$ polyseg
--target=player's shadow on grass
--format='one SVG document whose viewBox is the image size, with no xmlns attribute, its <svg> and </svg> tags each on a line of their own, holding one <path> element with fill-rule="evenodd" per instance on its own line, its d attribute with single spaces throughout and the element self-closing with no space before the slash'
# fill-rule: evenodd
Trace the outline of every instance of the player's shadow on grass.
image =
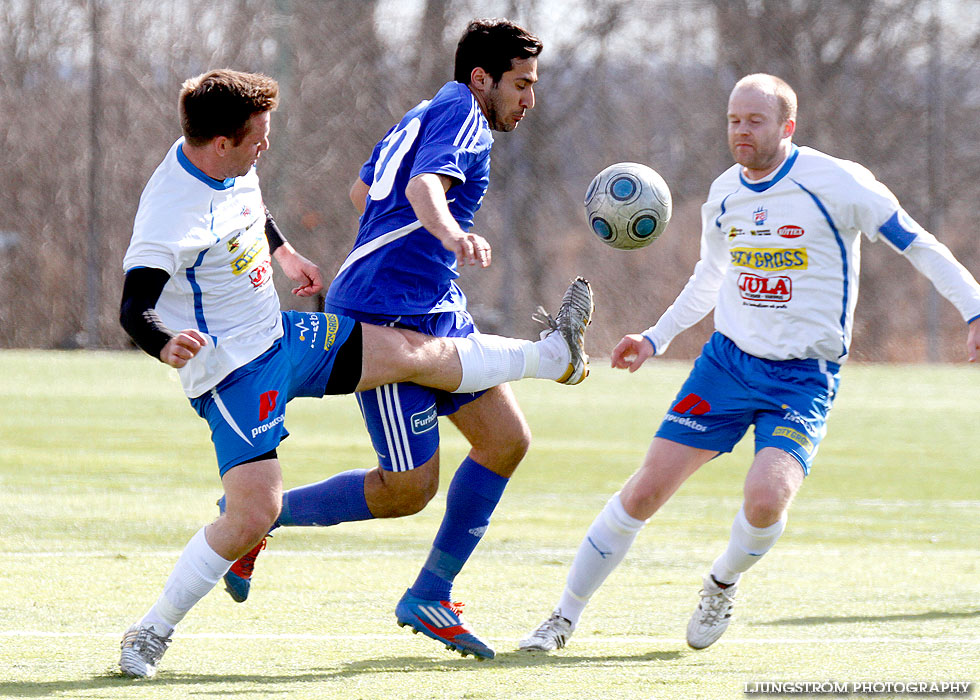
<svg viewBox="0 0 980 700">
<path fill-rule="evenodd" d="M 222 692 L 244 697 L 252 694 L 266 692 L 262 688 L 345 679 L 375 673 L 435 672 L 442 671 L 456 673 L 463 671 L 481 672 L 492 669 L 495 665 L 532 667 L 545 665 L 552 666 L 602 666 L 624 662 L 665 661 L 679 660 L 685 653 L 681 651 L 653 651 L 630 655 L 574 656 L 563 654 L 542 654 L 514 651 L 500 654 L 492 661 L 482 662 L 469 658 L 396 657 L 364 659 L 343 664 L 336 668 L 309 668 L 303 672 L 284 675 L 256 674 L 200 674 L 163 670 L 152 680 L 134 679 L 122 676 L 118 671 L 113 670 L 89 678 L 40 682 L 0 682 L 0 697 L 19 698 L 47 698 L 68 694 L 129 686 L 144 692 L 151 686 L 167 687 L 182 686 L 232 686 Z"/>
<path fill-rule="evenodd" d="M 430 671 L 443 669 L 455 672 L 468 669 L 478 671 L 498 666 L 517 667 L 556 666 L 601 666 L 626 662 L 661 661 L 673 661 L 681 658 L 685 652 L 676 651 L 649 651 L 645 653 L 622 655 L 602 655 L 590 656 L 570 655 L 561 651 L 555 654 L 514 651 L 498 653 L 492 661 L 480 661 L 470 658 L 465 658 L 438 660 L 426 657 L 403 657 L 383 659 L 366 659 L 346 663 L 335 675 L 339 677 L 346 676 L 355 676 L 367 673 L 398 671 Z"/>
<path fill-rule="evenodd" d="M 651 651 L 640 654 L 588 656 L 570 655 L 560 652 L 556 654 L 511 651 L 497 654 L 492 661 L 479 661 L 471 658 L 443 659 L 433 659 L 429 657 L 399 657 L 380 659 L 364 659 L 343 664 L 338 670 L 331 672 L 324 669 L 324 677 L 338 679 L 351 678 L 376 673 L 432 672 L 445 671 L 455 673 L 462 671 L 482 672 L 499 666 L 532 668 L 539 666 L 551 666 L 601 667 L 609 665 L 619 665 L 625 662 L 663 661 L 677 661 L 685 655 L 683 651 Z"/>
<path fill-rule="evenodd" d="M 980 618 L 980 610 L 955 612 L 943 611 L 931 611 L 923 613 L 915 613 L 866 616 L 814 616 L 794 618 L 783 618 L 754 624 L 760 626 L 795 625 L 813 625 L 833 623 L 904 622 L 922 622 L 935 620 Z"/>
</svg>

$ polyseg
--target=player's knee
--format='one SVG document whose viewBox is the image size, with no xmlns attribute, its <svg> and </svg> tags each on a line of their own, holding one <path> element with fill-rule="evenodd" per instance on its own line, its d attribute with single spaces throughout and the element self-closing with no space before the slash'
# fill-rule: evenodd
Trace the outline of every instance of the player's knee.
<svg viewBox="0 0 980 700">
<path fill-rule="evenodd" d="M 528 426 L 524 425 L 521 430 L 514 432 L 507 441 L 500 446 L 498 452 L 500 460 L 515 467 L 526 455 L 530 447 L 532 435 Z"/>
<path fill-rule="evenodd" d="M 233 523 L 233 535 L 234 547 L 240 554 L 244 554 L 263 538 L 273 526 L 276 516 L 270 518 L 253 515 Z"/>
<path fill-rule="evenodd" d="M 529 426 L 523 421 L 509 429 L 481 435 L 471 443 L 472 447 L 471 457 L 480 464 L 506 476 L 516 468 L 526 455 L 531 445 L 532 435 Z"/>
<path fill-rule="evenodd" d="M 404 473 L 404 478 L 385 480 L 386 503 L 386 517 L 402 517 L 416 514 L 424 509 L 438 491 L 438 471 L 422 467 L 411 472 Z"/>
<path fill-rule="evenodd" d="M 388 355 L 391 368 L 407 380 L 415 377 L 424 364 L 425 354 L 425 337 L 418 334 L 400 329 L 393 329 L 397 332 L 392 336 L 392 342 Z"/>
<path fill-rule="evenodd" d="M 746 520 L 754 527 L 764 528 L 769 526 L 780 520 L 788 504 L 788 496 L 776 490 L 757 487 L 752 489 L 746 489 L 743 508 Z"/>
<path fill-rule="evenodd" d="M 401 502 L 399 515 L 404 516 L 413 515 L 422 511 L 432 499 L 438 488 L 434 486 L 430 489 L 421 490 L 406 494 Z"/>
</svg>

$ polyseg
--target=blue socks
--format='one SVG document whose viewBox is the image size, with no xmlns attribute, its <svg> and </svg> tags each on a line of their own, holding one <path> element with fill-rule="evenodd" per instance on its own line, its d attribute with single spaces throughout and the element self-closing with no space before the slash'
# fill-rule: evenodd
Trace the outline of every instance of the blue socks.
<svg viewBox="0 0 980 700">
<path fill-rule="evenodd" d="M 470 556 L 485 533 L 492 514 L 502 496 L 508 480 L 467 457 L 458 469 L 448 489 L 446 511 L 426 563 L 410 590 L 416 597 L 432 600 L 450 600 L 452 582 Z M 273 527 L 286 526 L 329 526 L 344 522 L 373 519 L 364 496 L 364 481 L 367 469 L 347 471 L 320 482 L 288 490 L 284 493 L 281 513 Z"/>
<path fill-rule="evenodd" d="M 359 469 L 341 473 L 323 481 L 291 489 L 284 493 L 281 513 L 274 526 L 331 526 L 339 523 L 371 519 L 374 517 L 367 506 L 364 494 L 364 481 L 367 470 Z"/>
<path fill-rule="evenodd" d="M 411 594 L 420 598 L 432 600 L 450 600 L 452 582 L 472 553 L 486 531 L 492 514 L 502 495 L 508 480 L 467 457 L 459 467 L 448 489 L 445 515 L 425 565 L 410 590 Z"/>
</svg>

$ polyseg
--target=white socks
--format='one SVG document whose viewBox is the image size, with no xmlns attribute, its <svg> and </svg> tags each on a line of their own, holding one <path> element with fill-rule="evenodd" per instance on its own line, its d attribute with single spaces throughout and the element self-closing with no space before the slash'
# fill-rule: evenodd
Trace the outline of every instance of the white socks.
<svg viewBox="0 0 980 700">
<path fill-rule="evenodd" d="M 574 628 L 590 598 L 622 560 L 646 521 L 634 518 L 625 512 L 618 492 L 609 501 L 591 525 L 578 550 L 568 575 L 566 585 L 557 607 L 561 616 L 571 621 Z"/>
<path fill-rule="evenodd" d="M 452 393 L 469 393 L 489 388 L 504 383 L 529 377 L 557 380 L 567 372 L 569 358 L 569 352 L 564 340 L 556 331 L 539 342 L 479 333 L 464 337 L 447 338 L 455 344 L 462 368 L 462 380 L 460 386 Z"/>
<path fill-rule="evenodd" d="M 191 539 L 179 558 L 164 587 L 163 593 L 141 621 L 142 625 L 151 626 L 156 634 L 167 636 L 193 606 L 211 590 L 230 568 L 234 562 L 226 560 L 213 551 L 206 540 L 203 526 Z"/>
<path fill-rule="evenodd" d="M 781 520 L 765 528 L 756 528 L 747 521 L 742 507 L 739 511 L 732 526 L 730 540 L 726 551 L 712 564 L 711 575 L 718 581 L 724 583 L 733 583 L 737 581 L 741 573 L 745 572 L 773 547 L 785 528 L 786 522 L 785 512 Z"/>
<path fill-rule="evenodd" d="M 609 501 L 591 525 L 576 555 L 568 575 L 566 585 L 556 609 L 561 616 L 571 621 L 573 629 L 577 625 L 583 611 L 593 594 L 622 560 L 646 521 L 634 518 L 625 512 L 618 492 Z M 728 548 L 713 564 L 710 574 L 723 583 L 733 583 L 764 554 L 772 548 L 785 528 L 786 517 L 766 528 L 756 528 L 749 524 L 741 508 L 733 524 Z"/>
</svg>

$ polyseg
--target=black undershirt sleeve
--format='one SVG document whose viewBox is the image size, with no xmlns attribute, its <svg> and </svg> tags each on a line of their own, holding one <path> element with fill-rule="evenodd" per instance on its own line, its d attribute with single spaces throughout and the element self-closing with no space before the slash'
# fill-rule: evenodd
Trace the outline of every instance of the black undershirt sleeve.
<svg viewBox="0 0 980 700">
<path fill-rule="evenodd" d="M 273 253 L 286 242 L 285 238 L 268 209 L 269 208 L 265 208 L 266 221 L 265 226 L 265 234 L 269 243 L 270 253 Z"/>
<path fill-rule="evenodd" d="M 154 308 L 170 276 L 166 271 L 155 268 L 136 268 L 129 271 L 125 278 L 120 309 L 120 323 L 139 348 L 160 361 L 160 352 L 165 345 L 176 333 L 162 323 Z"/>
</svg>

